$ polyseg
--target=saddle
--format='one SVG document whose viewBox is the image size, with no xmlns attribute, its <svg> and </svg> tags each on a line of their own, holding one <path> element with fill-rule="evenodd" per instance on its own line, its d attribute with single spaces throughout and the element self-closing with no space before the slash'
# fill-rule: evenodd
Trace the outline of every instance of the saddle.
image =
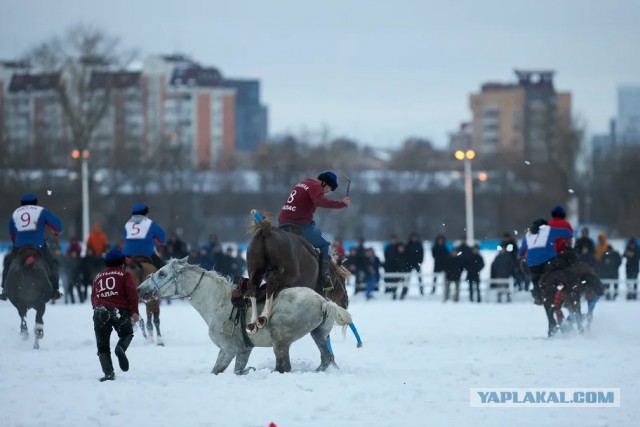
<svg viewBox="0 0 640 427">
<path fill-rule="evenodd" d="M 232 297 L 232 302 L 236 305 L 245 299 L 245 296 L 248 286 L 249 279 L 245 277 L 241 276 L 234 276 L 233 282 L 236 286 L 233 290 L 231 295 Z M 262 286 L 257 289 L 257 293 L 256 297 L 258 303 L 266 301 L 266 286 Z"/>
<path fill-rule="evenodd" d="M 39 259 L 43 261 L 47 271 L 48 275 L 50 268 L 44 256 L 42 249 L 34 246 L 25 246 L 17 249 L 15 261 L 17 261 L 22 265 L 31 265 L 35 263 L 35 261 Z"/>
<path fill-rule="evenodd" d="M 283 224 L 278 227 L 278 228 L 291 233 L 299 236 L 304 237 L 304 233 L 300 227 L 294 224 Z"/>
</svg>

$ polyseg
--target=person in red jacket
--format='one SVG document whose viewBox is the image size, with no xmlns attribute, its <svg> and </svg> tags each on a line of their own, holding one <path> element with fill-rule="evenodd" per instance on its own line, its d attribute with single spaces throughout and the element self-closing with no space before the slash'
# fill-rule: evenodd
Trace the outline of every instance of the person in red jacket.
<svg viewBox="0 0 640 427">
<path fill-rule="evenodd" d="M 573 229 L 570 223 L 565 220 L 566 216 L 566 213 L 563 207 L 559 205 L 556 205 L 551 212 L 552 219 L 548 221 L 548 226 L 556 228 L 564 228 L 569 230 L 573 234 Z M 555 240 L 554 245 L 557 254 L 563 253 L 566 249 L 571 247 L 571 239 L 565 238 L 559 238 Z"/>
<path fill-rule="evenodd" d="M 105 260 L 106 268 L 97 275 L 93 282 L 91 299 L 94 312 L 93 319 L 99 359 L 104 375 L 100 380 L 101 382 L 115 379 L 110 350 L 110 337 L 113 329 L 117 332 L 119 339 L 115 349 L 115 353 L 118 359 L 120 368 L 126 372 L 129 368 L 129 362 L 126 355 L 126 351 L 133 338 L 132 320 L 136 323 L 139 319 L 137 290 L 133 278 L 129 272 L 124 270 L 125 257 L 119 250 L 115 249 L 107 253 Z"/>
<path fill-rule="evenodd" d="M 319 266 L 320 270 L 320 282 L 323 288 L 331 288 L 331 282 L 328 273 L 330 259 L 329 250 L 330 244 L 324 237 L 317 227 L 313 217 L 315 212 L 318 207 L 334 209 L 346 208 L 350 203 L 350 197 L 345 197 L 341 200 L 330 200 L 324 196 L 330 191 L 335 191 L 338 186 L 337 177 L 333 172 L 327 171 L 320 174 L 316 179 L 308 178 L 296 184 L 283 205 L 278 218 L 279 225 L 292 224 L 298 226 L 303 232 L 306 239 L 316 248 L 320 250 Z"/>
</svg>

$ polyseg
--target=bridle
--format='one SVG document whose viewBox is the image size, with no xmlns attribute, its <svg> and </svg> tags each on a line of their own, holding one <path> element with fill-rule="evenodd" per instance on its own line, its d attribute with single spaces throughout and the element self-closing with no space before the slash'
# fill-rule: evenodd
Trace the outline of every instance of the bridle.
<svg viewBox="0 0 640 427">
<path fill-rule="evenodd" d="M 191 299 L 193 294 L 194 294 L 200 285 L 205 274 L 206 270 L 203 269 L 200 277 L 196 285 L 193 289 L 189 295 L 184 296 L 180 296 L 178 292 L 178 279 L 177 281 L 178 273 L 176 270 L 175 266 L 172 266 L 173 274 L 172 281 L 174 288 L 173 294 L 168 297 L 163 298 L 168 300 L 177 299 Z M 167 286 L 167 282 L 163 286 L 159 286 L 154 277 L 157 271 L 150 276 L 151 282 L 154 288 L 153 293 L 158 299 L 160 294 L 161 289 Z"/>
</svg>

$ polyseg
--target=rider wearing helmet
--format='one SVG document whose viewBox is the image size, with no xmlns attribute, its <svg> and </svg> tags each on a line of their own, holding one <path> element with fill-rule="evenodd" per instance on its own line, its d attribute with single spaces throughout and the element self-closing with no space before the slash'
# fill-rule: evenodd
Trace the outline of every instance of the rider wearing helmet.
<svg viewBox="0 0 640 427">
<path fill-rule="evenodd" d="M 141 255 L 150 257 L 154 265 L 159 269 L 166 265 L 156 253 L 156 244 L 166 244 L 166 239 L 164 230 L 156 223 L 147 217 L 149 210 L 148 206 L 138 203 L 132 207 L 132 216 L 125 225 L 123 233 L 125 241 L 125 245 L 122 252 L 128 257 L 132 257 Z"/>
<path fill-rule="evenodd" d="M 308 178 L 296 184 L 283 205 L 278 218 L 279 225 L 292 224 L 301 228 L 305 237 L 312 245 L 320 250 L 319 266 L 320 270 L 320 281 L 323 288 L 331 288 L 331 283 L 328 273 L 330 259 L 329 250 L 330 244 L 324 237 L 313 219 L 315 211 L 318 207 L 336 209 L 346 208 L 350 203 L 350 197 L 345 197 L 341 200 L 330 200 L 324 196 L 330 191 L 335 191 L 338 186 L 336 175 L 329 170 L 320 174 L 316 179 Z"/>
<path fill-rule="evenodd" d="M 5 257 L 2 278 L 2 291 L 0 295 L 1 300 L 7 300 L 4 285 L 9 268 L 19 249 L 23 247 L 34 247 L 40 249 L 49 267 L 49 279 L 51 283 L 53 292 L 52 299 L 57 299 L 61 297 L 59 289 L 59 273 L 58 263 L 50 251 L 45 240 L 45 226 L 51 228 L 55 237 L 62 232 L 62 225 L 60 219 L 43 207 L 38 206 L 38 198 L 34 194 L 26 193 L 21 199 L 21 206 L 14 211 L 9 221 L 9 232 L 14 247 Z"/>
</svg>

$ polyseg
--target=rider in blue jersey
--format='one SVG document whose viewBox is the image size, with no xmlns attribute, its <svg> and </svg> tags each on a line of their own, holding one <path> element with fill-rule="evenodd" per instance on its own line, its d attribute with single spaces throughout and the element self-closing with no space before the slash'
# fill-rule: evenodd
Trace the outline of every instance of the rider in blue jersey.
<svg viewBox="0 0 640 427">
<path fill-rule="evenodd" d="M 547 269 L 550 261 L 557 257 L 557 253 L 554 244 L 555 240 L 559 238 L 565 238 L 570 239 L 574 236 L 572 232 L 565 228 L 560 228 L 550 227 L 545 219 L 536 219 L 526 234 L 519 252 L 520 257 L 526 254 L 526 259 L 531 275 L 533 286 L 532 293 L 535 304 L 539 305 L 543 303 L 543 294 L 539 284 L 540 279 Z"/>
<path fill-rule="evenodd" d="M 162 268 L 165 264 L 156 253 L 156 244 L 166 244 L 166 239 L 164 230 L 157 224 L 147 217 L 149 210 L 148 206 L 138 203 L 132 209 L 132 216 L 124 227 L 123 235 L 125 240 L 125 245 L 122 252 L 128 257 L 132 257 L 141 255 L 149 257 L 158 269 Z"/>
<path fill-rule="evenodd" d="M 3 267 L 1 300 L 7 300 L 4 285 L 9 268 L 19 249 L 25 247 L 32 247 L 40 249 L 49 267 L 49 277 L 53 291 L 52 299 L 57 299 L 61 297 L 59 289 L 59 268 L 56 260 L 51 253 L 45 241 L 45 227 L 50 227 L 55 237 L 62 232 L 62 225 L 60 219 L 43 207 L 39 206 L 37 198 L 34 194 L 25 194 L 21 200 L 21 206 L 14 211 L 9 221 L 9 232 L 13 245 L 12 250 L 5 255 Z"/>
</svg>

